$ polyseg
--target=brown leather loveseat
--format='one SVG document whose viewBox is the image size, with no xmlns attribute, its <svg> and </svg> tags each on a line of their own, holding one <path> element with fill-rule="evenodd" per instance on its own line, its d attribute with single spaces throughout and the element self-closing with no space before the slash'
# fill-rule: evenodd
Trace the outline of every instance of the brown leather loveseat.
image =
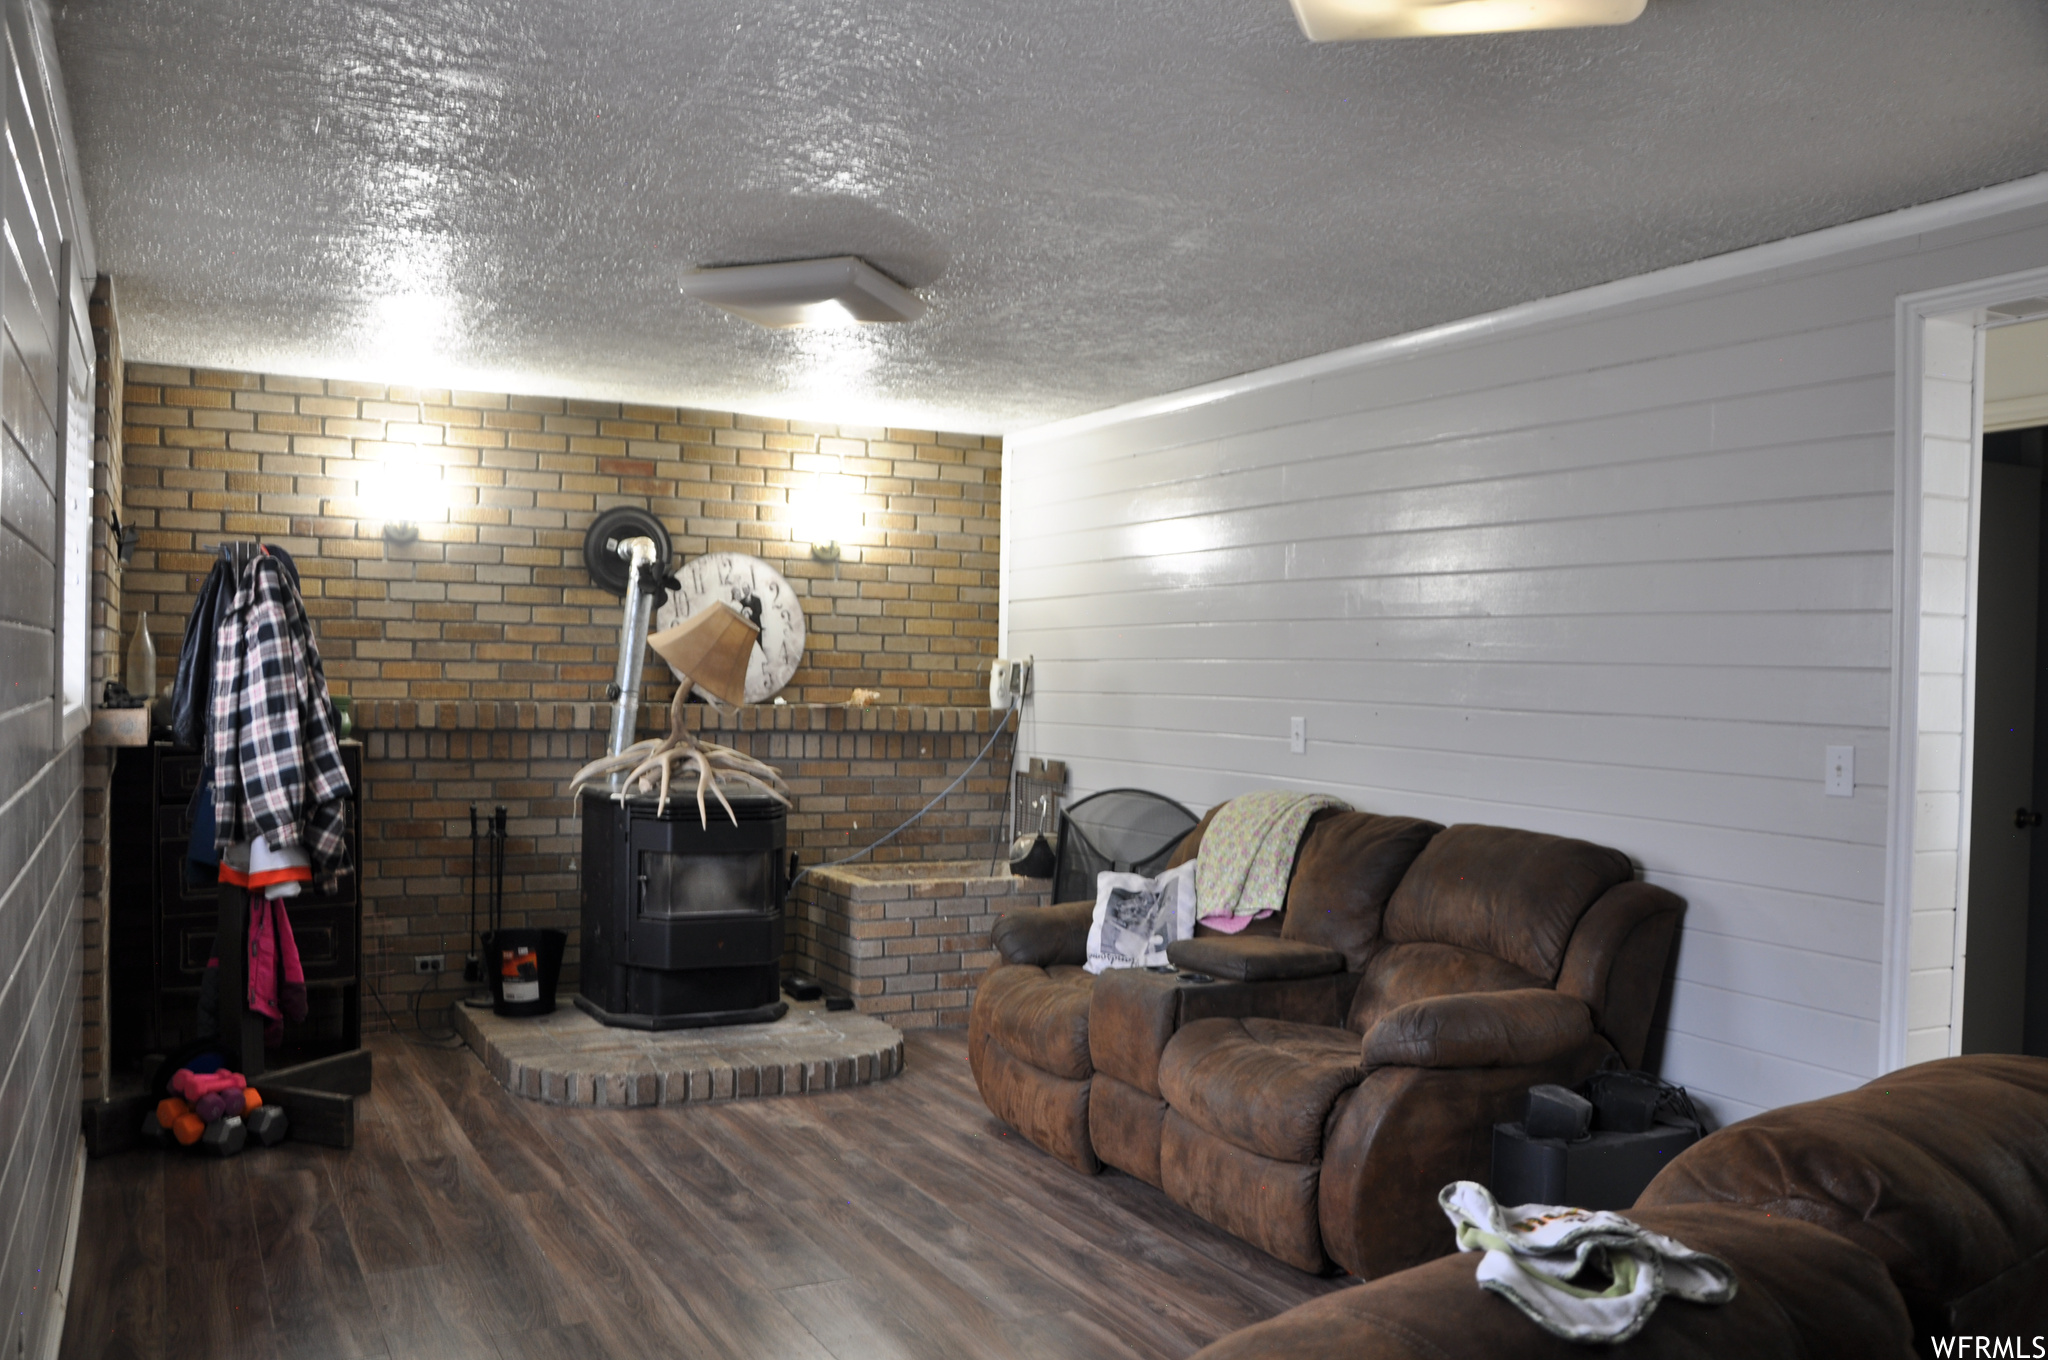
<svg viewBox="0 0 2048 1360">
<path fill-rule="evenodd" d="M 1518 830 L 1342 812 L 1319 814 L 1302 837 L 1278 924 L 1234 937 L 1207 935 L 1171 946 L 1169 958 L 1212 984 L 1132 969 L 1091 977 L 1082 970 L 1091 903 L 1017 911 L 999 921 L 992 940 L 1001 958 L 983 979 L 970 1019 L 970 1063 L 989 1108 L 1053 1155 L 1091 1173 L 1104 1161 L 1160 1187 L 1182 1205 L 1305 1270 L 1337 1264 L 1368 1279 L 1449 1251 L 1434 1194 L 1448 1180 L 1486 1177 L 1492 1123 L 1516 1116 L 1531 1083 L 1579 1081 L 1612 1055 L 1639 1063 L 1683 904 L 1669 892 L 1637 881 L 1625 856 L 1585 842 Z M 1203 823 L 1181 851 L 1197 854 Z"/>
<path fill-rule="evenodd" d="M 2037 1338 L 2048 1338 L 2048 1059 L 1979 1054 L 1916 1065 L 1837 1096 L 1767 1112 L 1711 1135 L 1672 1161 L 1627 1213 L 1645 1226 L 1722 1257 L 1737 1273 L 1736 1299 L 1718 1307 L 1667 1299 L 1634 1339 L 1601 1352 L 1626 1360 L 1740 1356 L 1747 1360 L 1905 1360 L 1915 1354 L 2036 1354 Z M 1478 1254 L 1454 1255 L 1319 1299 L 1225 1338 L 1198 1353 L 1200 1360 L 1563 1360 L 1593 1349 L 1552 1338 L 1475 1282 Z"/>
</svg>

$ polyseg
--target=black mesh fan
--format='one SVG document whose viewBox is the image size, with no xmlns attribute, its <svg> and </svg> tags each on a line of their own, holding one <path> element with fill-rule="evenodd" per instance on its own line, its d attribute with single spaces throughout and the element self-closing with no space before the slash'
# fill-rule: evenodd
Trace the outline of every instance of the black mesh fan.
<svg viewBox="0 0 2048 1360">
<path fill-rule="evenodd" d="M 1139 789 L 1113 789 L 1091 795 L 1062 810 L 1052 901 L 1059 902 L 1095 899 L 1097 874 L 1104 871 L 1130 872 L 1151 876 L 1158 873 L 1198 818 L 1183 805 L 1162 795 Z"/>
</svg>

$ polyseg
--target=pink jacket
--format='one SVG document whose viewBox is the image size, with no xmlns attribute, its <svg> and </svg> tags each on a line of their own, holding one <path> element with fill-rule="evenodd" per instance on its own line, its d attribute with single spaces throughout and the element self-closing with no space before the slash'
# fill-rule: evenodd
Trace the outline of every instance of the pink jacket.
<svg viewBox="0 0 2048 1360">
<path fill-rule="evenodd" d="M 301 1021 L 307 1015 L 307 993 L 302 965 L 282 899 L 269 899 L 257 894 L 249 895 L 247 994 L 247 1009 L 266 1017 L 265 1044 L 274 1047 L 282 1043 L 284 1018 Z"/>
</svg>

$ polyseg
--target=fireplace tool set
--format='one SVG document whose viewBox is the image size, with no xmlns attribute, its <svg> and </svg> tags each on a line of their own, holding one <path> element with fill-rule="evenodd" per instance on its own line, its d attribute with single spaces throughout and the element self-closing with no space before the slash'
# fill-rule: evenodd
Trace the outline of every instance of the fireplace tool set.
<svg viewBox="0 0 2048 1360">
<path fill-rule="evenodd" d="M 472 951 L 465 959 L 465 982 L 488 982 L 493 1012 L 511 1017 L 551 1014 L 567 938 L 565 931 L 536 928 L 506 928 L 503 923 L 508 818 L 506 807 L 500 806 L 480 822 L 476 805 L 470 805 L 471 846 L 471 902 L 469 939 Z M 488 927 L 480 936 L 476 928 L 479 897 L 483 897 Z"/>
</svg>

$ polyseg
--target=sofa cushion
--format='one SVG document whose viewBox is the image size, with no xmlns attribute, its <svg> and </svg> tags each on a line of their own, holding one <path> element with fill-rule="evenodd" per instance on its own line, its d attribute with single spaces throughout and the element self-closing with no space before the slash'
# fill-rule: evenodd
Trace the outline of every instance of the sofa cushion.
<svg viewBox="0 0 2048 1360">
<path fill-rule="evenodd" d="M 1726 1260 L 1737 1271 L 1737 1296 L 1724 1305 L 1704 1305 L 1666 1298 L 1635 1339 L 1614 1348 L 1570 1343 L 1544 1332 L 1505 1300 L 1480 1288 L 1475 1278 L 1480 1254 L 1455 1254 L 1311 1301 L 1226 1337 L 1197 1353 L 1193 1360 L 1445 1360 L 1449 1357 L 1512 1357 L 1516 1360 L 1577 1360 L 1600 1355 L 1667 1360 L 1907 1360 L 1914 1354 L 1908 1320 L 1880 1265 L 1867 1251 L 1810 1226 L 1731 1206 L 1697 1205 L 1631 1213 L 1647 1227 Z"/>
<path fill-rule="evenodd" d="M 1218 803 L 1204 814 L 1193 828 L 1186 832 L 1175 848 L 1161 872 L 1177 867 L 1197 857 L 1202 839 L 1208 827 L 1225 804 Z"/>
<path fill-rule="evenodd" d="M 1210 936 L 1174 942 L 1167 947 L 1167 959 L 1177 968 L 1201 972 L 1218 979 L 1243 982 L 1274 981 L 1316 977 L 1345 970 L 1345 958 L 1336 950 L 1310 943 L 1268 936 Z"/>
<path fill-rule="evenodd" d="M 1310 978 L 1252 982 L 1189 983 L 1171 973 L 1156 973 L 1142 969 L 1109 970 L 1096 978 L 1088 1019 L 1090 1058 L 1097 1074 L 1107 1073 L 1156 1097 L 1159 1093 L 1158 1070 L 1161 1055 L 1181 1024 L 1200 1019 L 1254 1015 L 1312 1025 L 1341 1027 L 1359 977 L 1341 970 Z"/>
<path fill-rule="evenodd" d="M 1637 1207 L 1721 1200 L 1820 1225 L 1869 1250 L 1884 1263 L 1919 1326 L 1945 1328 L 1967 1320 L 1988 1333 L 2042 1317 L 2043 1253 L 2048 1251 L 2048 1059 L 2001 1055 L 1974 1055 L 1926 1063 L 1892 1073 L 1846 1094 L 1766 1112 L 1713 1134 L 1676 1158 L 1643 1192 Z M 2015 1297 L 2016 1313 L 2001 1313 L 1998 1299 Z"/>
<path fill-rule="evenodd" d="M 1166 1102 L 1193 1124 L 1241 1148 L 1281 1162 L 1308 1163 L 1321 1158 L 1324 1124 L 1336 1099 L 1363 1079 L 1360 1040 L 1348 1030 L 1256 1018 L 1211 1018 L 1185 1024 L 1167 1045 L 1160 1063 L 1159 1084 Z"/>
<path fill-rule="evenodd" d="M 1367 1033 L 1384 1015 L 1413 1002 L 1444 995 L 1515 990 L 1544 986 L 1544 980 L 1490 953 L 1439 943 L 1409 943 L 1385 947 L 1368 963 L 1346 1022 L 1354 1032 Z"/>
<path fill-rule="evenodd" d="M 1077 1081 L 1093 1075 L 1088 1036 L 1089 1009 L 1095 977 L 1079 967 L 1058 965 L 1048 968 L 1001 966 L 990 970 L 980 984 L 974 1008 L 990 1035 L 1017 1059 L 1054 1076 Z"/>
<path fill-rule="evenodd" d="M 1362 969 L 1380 941 L 1384 908 L 1405 874 L 1441 826 L 1417 819 L 1348 811 L 1328 811 L 1313 818 L 1298 850 L 1287 894 L 1281 934 L 1285 938 L 1338 950 L 1351 972 Z"/>
<path fill-rule="evenodd" d="M 1583 841 L 1522 830 L 1467 824 L 1452 827 L 1436 835 L 1417 858 L 1387 904 L 1383 929 L 1389 943 L 1430 942 L 1454 945 L 1492 955 L 1520 967 L 1547 985 L 1554 983 L 1574 929 L 1583 913 L 1608 889 L 1633 877 L 1632 865 L 1620 852 Z"/>
</svg>

